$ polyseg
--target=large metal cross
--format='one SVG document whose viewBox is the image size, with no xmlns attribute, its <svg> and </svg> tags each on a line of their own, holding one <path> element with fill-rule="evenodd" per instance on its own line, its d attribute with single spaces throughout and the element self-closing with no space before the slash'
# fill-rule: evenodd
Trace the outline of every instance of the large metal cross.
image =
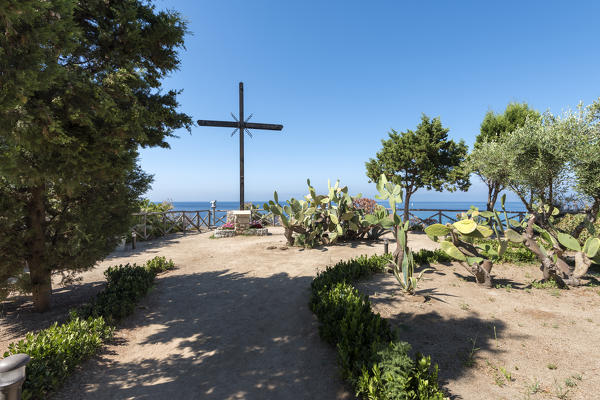
<svg viewBox="0 0 600 400">
<path fill-rule="evenodd" d="M 235 121 L 198 120 L 197 123 L 199 126 L 224 127 L 236 128 L 231 135 L 232 136 L 239 131 L 239 145 L 240 151 L 239 155 L 240 159 L 240 210 L 244 210 L 244 133 L 247 133 L 252 138 L 252 134 L 247 129 L 275 130 L 278 131 L 282 130 L 283 125 L 275 124 L 253 123 L 248 122 L 252 116 L 252 114 L 244 121 L 244 117 L 243 82 L 239 82 L 239 118 L 237 118 L 232 114 Z"/>
</svg>

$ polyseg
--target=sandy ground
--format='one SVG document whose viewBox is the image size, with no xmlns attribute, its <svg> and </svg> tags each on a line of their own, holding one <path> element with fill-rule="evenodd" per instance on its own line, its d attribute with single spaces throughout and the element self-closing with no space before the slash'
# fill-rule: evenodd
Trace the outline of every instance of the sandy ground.
<svg viewBox="0 0 600 400">
<path fill-rule="evenodd" d="M 128 262 L 142 263 L 156 255 L 163 255 L 174 260 L 178 268 L 160 276 L 155 287 L 140 305 L 134 315 L 122 322 L 113 342 L 105 347 L 99 356 L 85 363 L 53 398 L 68 399 L 353 399 L 351 390 L 339 379 L 335 351 L 319 339 L 316 321 L 307 306 L 310 282 L 316 271 L 341 259 L 383 252 L 383 243 L 353 243 L 308 250 L 293 248 L 285 249 L 281 228 L 271 228 L 273 235 L 265 237 L 239 237 L 228 239 L 209 239 L 210 233 L 171 236 L 163 240 L 141 243 L 135 251 L 115 253 L 93 270 L 83 274 L 82 283 L 55 290 L 53 311 L 42 315 L 33 313 L 29 301 L 21 298 L 2 304 L 0 330 L 0 352 L 31 329 L 40 329 L 65 316 L 68 309 L 102 289 L 103 273 L 108 266 Z M 436 265 L 421 283 L 420 293 L 429 299 L 423 303 L 409 301 L 400 294 L 392 275 L 379 275 L 359 285 L 360 290 L 370 295 L 376 311 L 392 321 L 403 339 L 413 344 L 414 350 L 429 354 L 440 366 L 440 378 L 451 397 L 457 399 L 534 399 L 559 398 L 565 391 L 567 399 L 593 399 L 600 390 L 599 350 L 600 296 L 597 288 L 583 288 L 567 291 L 527 289 L 526 285 L 541 274 L 535 267 L 499 266 L 493 270 L 502 288 L 486 289 L 478 287 L 459 265 Z M 422 235 L 409 235 L 412 248 L 435 248 L 435 244 Z"/>
<path fill-rule="evenodd" d="M 567 290 L 531 288 L 531 281 L 542 278 L 537 266 L 498 265 L 493 268 L 496 287 L 492 289 L 479 287 L 462 266 L 454 264 L 433 266 L 431 271 L 425 274 L 417 293 L 428 298 L 426 302 L 414 302 L 403 296 L 394 277 L 390 274 L 378 275 L 357 285 L 362 292 L 369 295 L 375 311 L 391 321 L 398 330 L 401 339 L 411 343 L 414 350 L 430 356 L 439 364 L 440 382 L 453 399 L 600 399 L 600 289 L 596 287 L 584 287 Z"/>
</svg>

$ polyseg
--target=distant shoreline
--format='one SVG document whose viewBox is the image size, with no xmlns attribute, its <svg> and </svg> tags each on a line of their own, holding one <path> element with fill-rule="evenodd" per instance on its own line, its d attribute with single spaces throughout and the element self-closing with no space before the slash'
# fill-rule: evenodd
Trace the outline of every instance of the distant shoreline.
<svg viewBox="0 0 600 400">
<path fill-rule="evenodd" d="M 482 209 L 486 209 L 486 201 L 481 201 L 469 202 L 463 201 L 459 202 L 455 201 L 410 201 L 410 209 L 444 209 L 467 210 L 472 206 Z M 210 201 L 172 201 L 174 211 L 187 211 L 206 210 L 210 209 L 211 205 Z M 220 210 L 231 210 L 239 208 L 239 201 L 221 201 L 217 200 L 216 208 Z M 506 202 L 506 209 L 510 211 L 527 211 L 521 202 Z M 246 202 L 261 206 L 268 201 L 248 201 Z M 389 207 L 388 201 L 378 201 L 379 204 Z M 500 207 L 500 202 L 498 201 L 496 207 L 498 210 Z M 402 209 L 403 204 L 399 204 L 397 208 Z M 285 200 L 281 200 L 280 203 L 285 203 Z"/>
</svg>

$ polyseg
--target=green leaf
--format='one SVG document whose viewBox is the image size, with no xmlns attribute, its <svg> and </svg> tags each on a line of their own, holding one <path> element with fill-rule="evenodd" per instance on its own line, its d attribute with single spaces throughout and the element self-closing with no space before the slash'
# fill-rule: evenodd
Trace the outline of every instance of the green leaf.
<svg viewBox="0 0 600 400">
<path fill-rule="evenodd" d="M 550 246 L 552 246 L 557 243 L 554 237 L 552 236 L 545 230 L 540 229 L 539 233 L 541 238 Z"/>
<path fill-rule="evenodd" d="M 520 222 L 518 220 L 512 219 L 510 219 L 508 220 L 509 226 L 515 227 L 519 227 L 520 226 Z"/>
<path fill-rule="evenodd" d="M 493 230 L 490 228 L 484 225 L 478 225 L 476 229 L 481 235 L 484 238 L 486 238 L 492 235 L 493 234 Z"/>
<path fill-rule="evenodd" d="M 381 227 L 386 229 L 389 228 L 390 228 L 395 225 L 394 224 L 394 223 L 390 216 L 383 218 L 380 223 Z"/>
<path fill-rule="evenodd" d="M 342 215 L 342 220 L 348 221 L 352 219 L 354 216 L 355 215 L 354 212 L 347 212 Z"/>
<path fill-rule="evenodd" d="M 558 236 L 558 241 L 565 247 L 572 250 L 577 251 L 581 251 L 581 248 L 578 241 L 573 237 L 570 235 L 559 231 Z"/>
<path fill-rule="evenodd" d="M 278 195 L 277 191 L 274 191 L 274 199 L 276 204 L 280 203 L 279 202 L 278 199 Z"/>
<path fill-rule="evenodd" d="M 483 262 L 483 258 L 479 257 L 466 257 L 466 261 L 470 266 L 474 264 L 479 264 Z"/>
<path fill-rule="evenodd" d="M 445 236 L 449 234 L 451 229 L 447 226 L 442 224 L 436 223 L 438 224 L 433 224 L 425 228 L 425 233 L 431 238 L 441 236 Z"/>
<path fill-rule="evenodd" d="M 335 224 L 339 224 L 339 220 L 337 215 L 334 213 L 330 213 L 330 216 L 329 214 L 331 221 Z"/>
<path fill-rule="evenodd" d="M 461 261 L 466 261 L 466 258 L 464 254 L 460 252 L 460 250 L 452 243 L 448 241 L 444 241 L 440 243 L 440 245 L 441 249 L 447 254 L 451 257 Z"/>
<path fill-rule="evenodd" d="M 490 218 L 494 216 L 494 213 L 490 211 L 481 211 L 480 210 L 479 215 L 485 218 Z"/>
<path fill-rule="evenodd" d="M 387 182 L 387 178 L 386 178 L 385 174 L 381 174 L 379 179 L 377 182 L 376 187 L 378 191 L 378 192 L 382 193 Z"/>
<path fill-rule="evenodd" d="M 338 224 L 336 227 L 337 232 L 340 236 L 343 235 L 343 230 L 342 226 Z"/>
<path fill-rule="evenodd" d="M 452 224 L 459 232 L 463 234 L 467 234 L 471 233 L 477 229 L 477 223 L 470 219 L 463 219 Z"/>
<path fill-rule="evenodd" d="M 586 240 L 586 241 L 583 248 L 583 252 L 585 252 L 589 259 L 590 258 L 594 258 L 598 253 L 599 248 L 600 250 L 600 239 L 596 237 L 592 238 L 591 237 Z"/>
<path fill-rule="evenodd" d="M 512 229 L 507 229 L 505 232 L 505 237 L 510 241 L 516 243 L 522 243 L 524 240 L 521 234 L 518 233 Z"/>
<path fill-rule="evenodd" d="M 368 214 L 364 216 L 364 218 L 369 224 L 374 225 L 378 223 L 379 221 L 377 217 L 375 215 L 371 214 Z"/>
<path fill-rule="evenodd" d="M 506 241 L 502 241 L 499 245 L 497 250 L 498 254 L 498 257 L 502 257 L 506 251 L 508 247 L 508 242 Z"/>
</svg>

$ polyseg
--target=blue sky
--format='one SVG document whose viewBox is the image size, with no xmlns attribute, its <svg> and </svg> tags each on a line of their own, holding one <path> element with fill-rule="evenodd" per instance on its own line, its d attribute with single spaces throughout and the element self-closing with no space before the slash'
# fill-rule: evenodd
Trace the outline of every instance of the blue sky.
<svg viewBox="0 0 600 400">
<path fill-rule="evenodd" d="M 582 101 L 587 104 L 600 96 L 600 54 L 598 50 L 600 2 L 533 1 L 527 2 L 438 1 L 416 2 L 386 1 L 302 1 L 230 0 L 209 1 L 157 0 L 157 8 L 178 10 L 190 25 L 185 48 L 181 53 L 181 69 L 164 81 L 164 88 L 184 89 L 179 98 L 182 110 L 196 119 L 231 120 L 230 112 L 237 114 L 239 80 L 245 83 L 245 114 L 254 113 L 253 122 L 283 123 L 283 132 L 256 131 L 246 142 L 246 200 L 266 200 L 276 188 L 282 197 L 304 195 L 307 177 L 320 190 L 337 178 L 352 192 L 373 196 L 376 188 L 366 178 L 364 163 L 378 151 L 389 130 L 415 129 L 422 113 L 440 117 L 451 138 L 472 145 L 487 110 L 502 111 L 510 101 L 525 101 L 537 109 L 559 112 Z M 171 149 L 142 149 L 141 166 L 156 177 L 148 197 L 154 200 L 238 200 L 238 137 L 230 137 L 231 129 L 194 127 L 190 136 L 185 130 L 169 141 Z M 485 187 L 475 179 L 468 193 L 417 192 L 414 201 L 485 201 Z"/>
</svg>

